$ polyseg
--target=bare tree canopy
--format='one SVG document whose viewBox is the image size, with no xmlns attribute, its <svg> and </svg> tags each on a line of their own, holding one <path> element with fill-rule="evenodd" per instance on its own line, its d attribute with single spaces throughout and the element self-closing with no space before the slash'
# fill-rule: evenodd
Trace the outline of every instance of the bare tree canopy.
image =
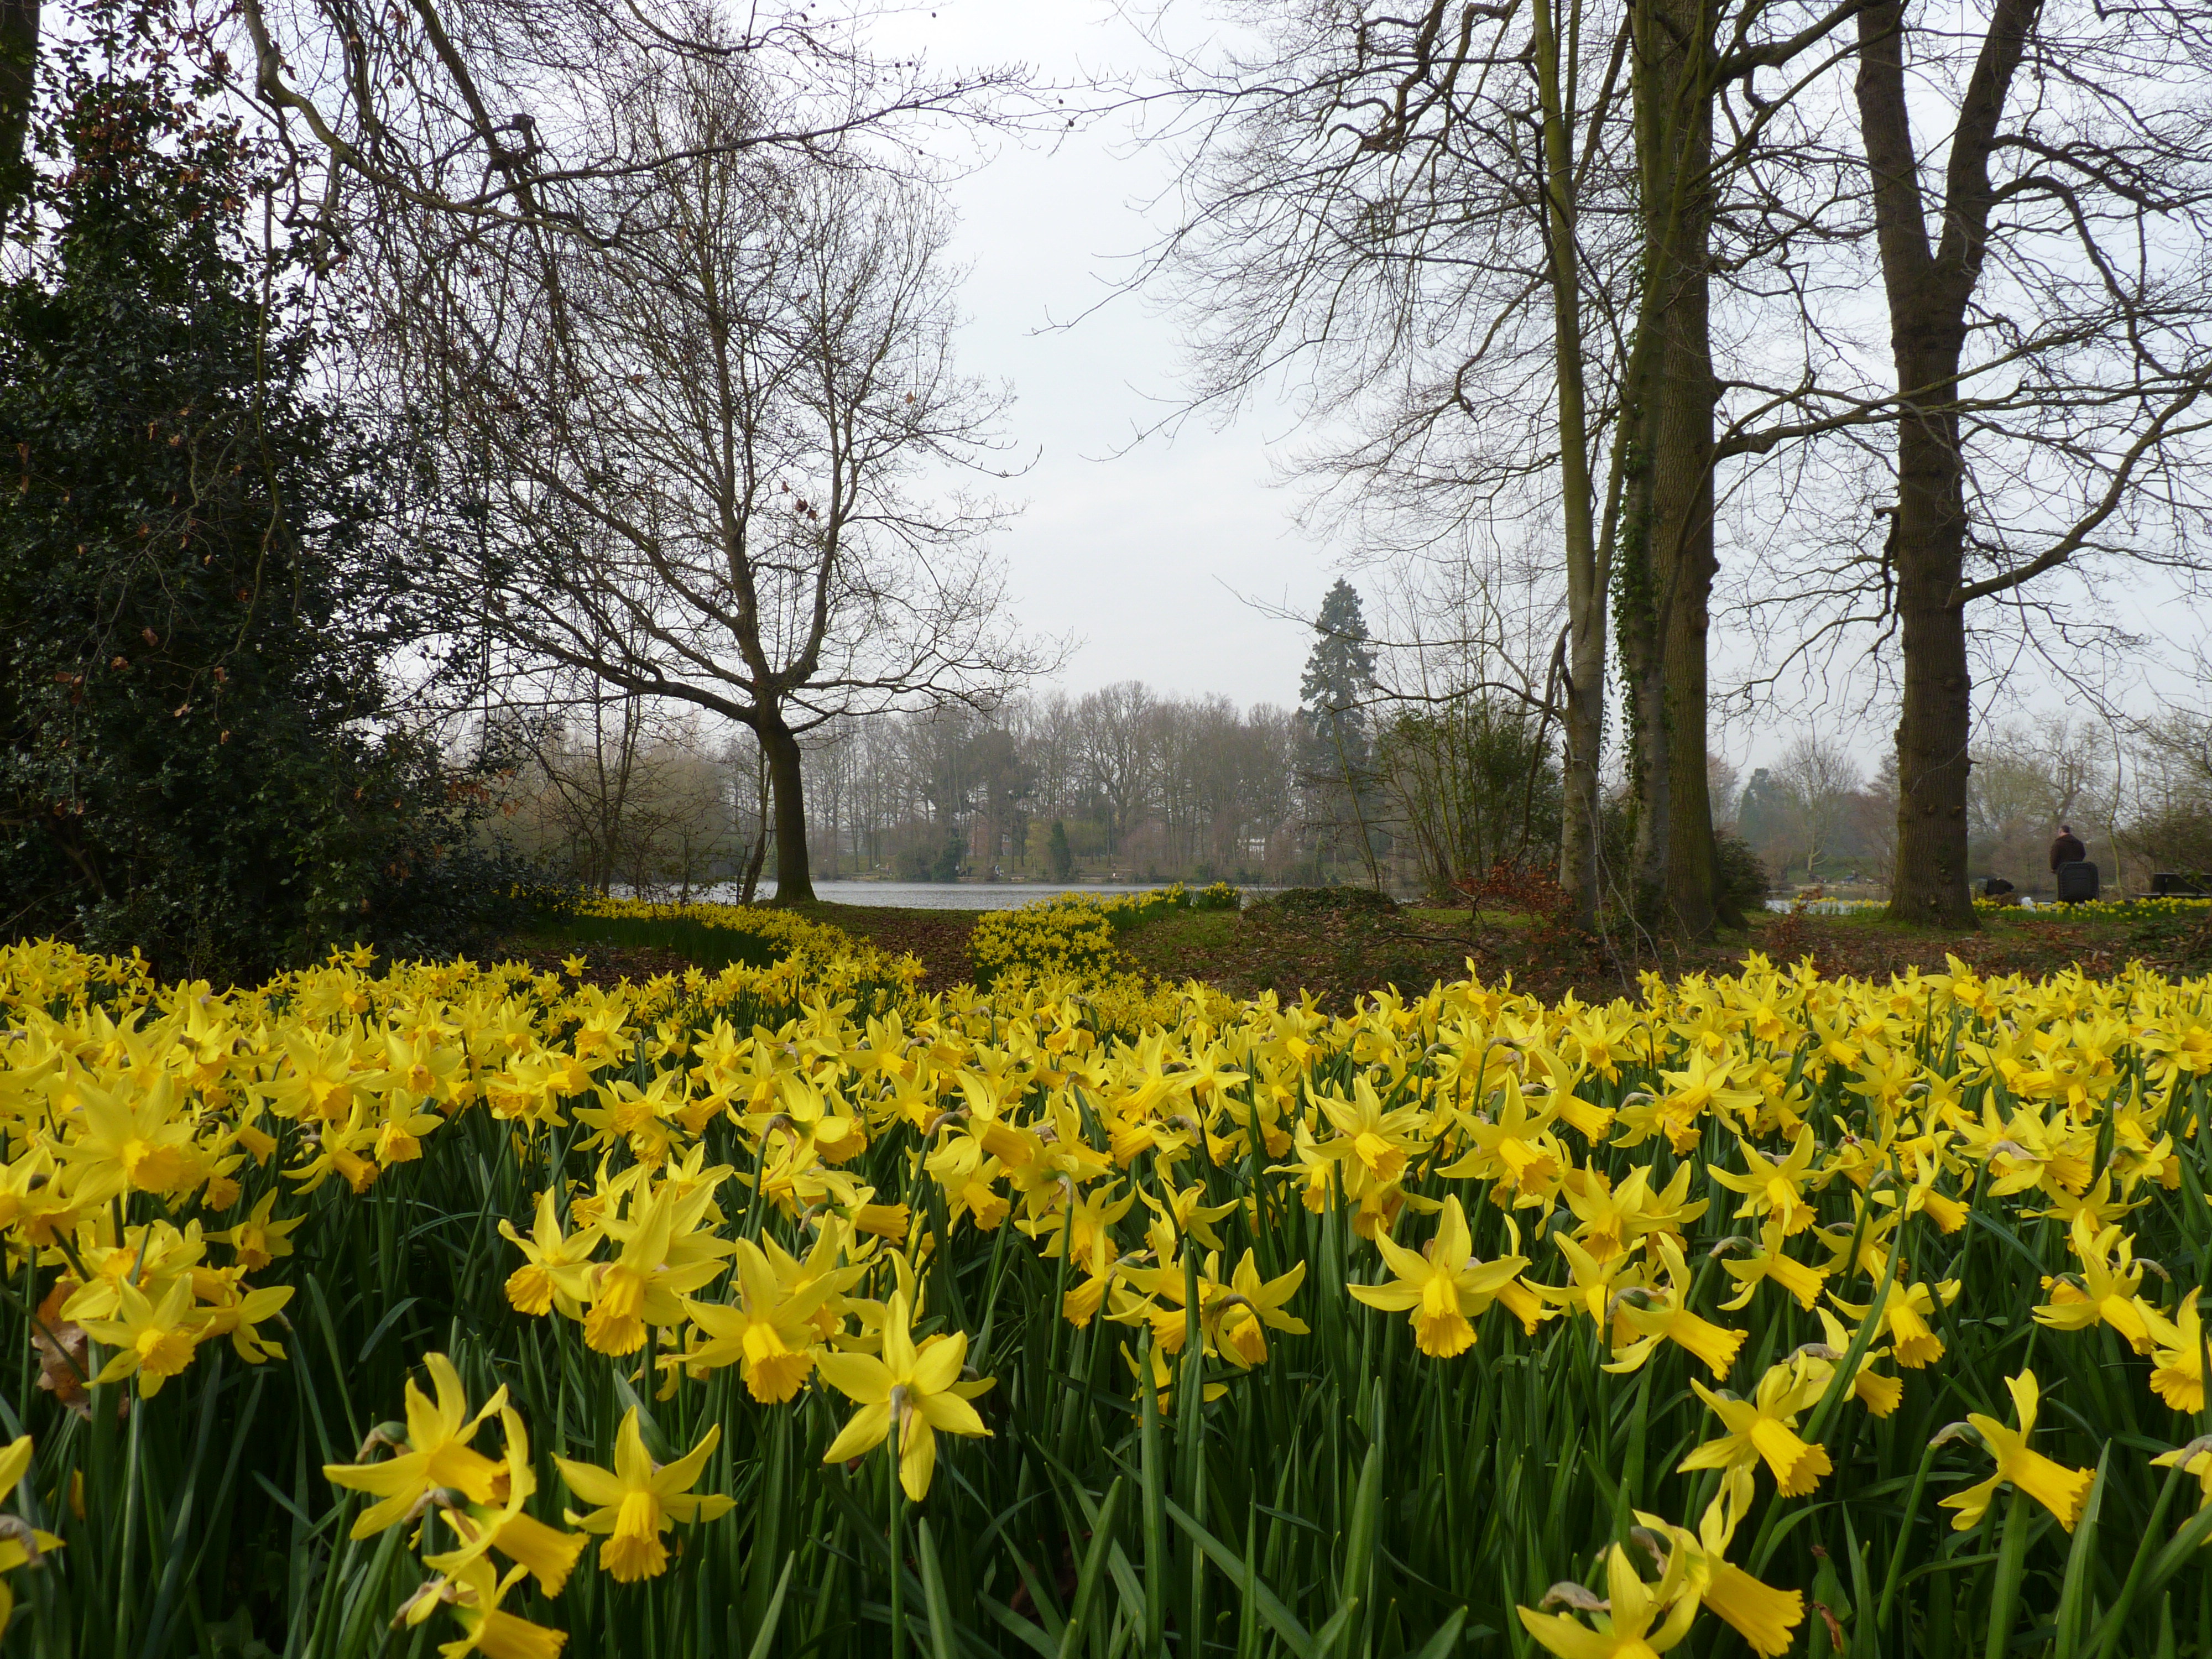
<svg viewBox="0 0 2212 1659">
<path fill-rule="evenodd" d="M 395 211 L 434 216 L 458 247 L 494 225 L 530 224 L 558 234 L 606 235 L 602 185 L 643 179 L 688 156 L 756 149 L 850 166 L 862 159 L 851 140 L 880 136 L 890 160 L 914 139 L 918 121 L 1000 122 L 1020 117 L 1009 102 L 1025 78 L 1012 67 L 945 76 L 915 56 L 884 57 L 869 45 L 867 9 L 733 9 L 706 0 L 405 0 L 365 14 L 349 0 L 237 0 L 221 22 L 202 26 L 217 74 L 267 117 L 296 157 L 298 177 L 322 186 L 305 211 L 338 251 L 368 246 Z M 639 81 L 696 70 L 741 76 L 750 88 L 753 121 L 719 134 L 659 132 L 628 119 L 623 112 Z"/>
<path fill-rule="evenodd" d="M 1695 933 L 1714 913 L 1711 811 L 1705 785 L 1709 626 L 1724 520 L 1745 555 L 1729 586 L 1785 663 L 1870 628 L 1887 685 L 1901 682 L 1899 907 L 1971 927 L 1964 870 L 1973 609 L 2001 638 L 2057 654 L 2087 620 L 2063 600 L 2094 591 L 2098 563 L 2124 556 L 2189 588 L 2201 568 L 2208 258 L 2207 31 L 2200 8 L 1996 0 L 1940 16 L 1909 1 L 1680 8 L 1663 0 L 1401 7 L 1283 1 L 1237 9 L 1255 47 L 1172 74 L 1196 131 L 1180 225 L 1161 252 L 1200 330 L 1190 406 L 1230 403 L 1267 378 L 1294 370 L 1316 424 L 1302 465 L 1319 510 L 1357 526 L 1364 557 L 1487 564 L 1502 547 L 1551 569 L 1565 623 L 1549 674 L 1534 661 L 1500 678 L 1544 682 L 1567 732 L 1562 878 L 1594 902 L 1595 793 L 1612 607 L 1638 844 L 1626 882 L 1640 914 Z"/>
<path fill-rule="evenodd" d="M 1565 615 L 1547 682 L 1565 725 L 1568 786 L 1561 840 L 1562 878 L 1589 919 L 1600 900 L 1598 779 L 1604 738 L 1608 605 L 1619 616 L 1638 818 L 1635 864 L 1616 884 L 1651 922 L 1701 933 L 1723 912 L 1703 767 L 1716 465 L 1721 453 L 1709 285 L 1792 294 L 1792 242 L 1803 228 L 1792 162 L 1808 142 L 1799 95 L 1837 56 L 1860 1 L 1682 9 L 1661 0 L 1456 6 L 1303 3 L 1245 7 L 1265 45 L 1206 74 L 1182 73 L 1198 125 L 1187 220 L 1163 255 L 1184 277 L 1203 339 L 1192 398 L 1200 406 L 1238 397 L 1263 377 L 1297 364 L 1325 425 L 1307 471 L 1379 554 L 1451 559 L 1503 541 L 1548 568 Z M 1793 327 L 1762 342 L 1763 358 L 1803 338 Z"/>
<path fill-rule="evenodd" d="M 818 810 L 814 823 L 817 850 L 859 868 L 911 879 L 951 880 L 959 875 L 1273 881 L 1328 879 L 1341 872 L 1305 825 L 1310 813 L 1297 783 L 1300 722 L 1293 711 L 1260 704 L 1241 710 L 1225 699 L 1163 696 L 1139 682 L 1121 682 L 1076 697 L 1060 692 L 1018 696 L 989 712 L 957 706 L 827 727 L 809 744 Z"/>
<path fill-rule="evenodd" d="M 691 704 L 750 728 L 775 776 L 780 898 L 810 897 L 799 736 L 827 720 L 947 700 L 988 703 L 1051 659 L 1018 638 L 1003 614 L 1004 574 L 983 544 L 1006 510 L 962 483 L 991 462 L 1006 394 L 958 373 L 951 356 L 955 272 L 943 257 L 947 227 L 922 185 L 878 172 L 781 165 L 739 140 L 754 124 L 755 91 L 743 59 L 713 56 L 653 64 L 620 88 L 611 115 L 660 166 L 594 182 L 588 217 L 620 235 L 556 238 L 529 224 L 506 228 L 496 257 L 461 265 L 410 261 L 419 289 L 388 319 L 393 365 L 460 477 L 476 477 L 487 494 L 483 532 L 443 575 L 457 606 L 480 601 L 495 629 L 527 658 L 582 670 L 629 692 Z"/>
<path fill-rule="evenodd" d="M 2212 371 L 2212 137 L 2202 97 L 2212 40 L 2201 10 L 1994 0 L 1970 62 L 1952 63 L 1951 19 L 1924 18 L 1901 0 L 1886 0 L 1863 13 L 1856 95 L 1895 362 L 1897 495 L 1881 558 L 1885 609 L 1899 628 L 1903 654 L 1899 833 L 1893 915 L 1972 922 L 1966 878 L 1968 743 L 1972 720 L 1967 606 L 2017 594 L 2039 576 L 2097 551 L 2124 551 L 2136 530 L 2149 531 L 2135 550 L 2163 559 L 2179 554 L 2211 500 L 2199 482 Z M 1912 118 L 1908 74 L 1944 87 L 1950 98 L 1941 185 Z"/>
</svg>

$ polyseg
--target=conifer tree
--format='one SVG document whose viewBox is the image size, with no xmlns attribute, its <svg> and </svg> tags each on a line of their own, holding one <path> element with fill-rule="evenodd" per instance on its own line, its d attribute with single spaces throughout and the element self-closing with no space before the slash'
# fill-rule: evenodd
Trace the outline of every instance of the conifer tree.
<svg viewBox="0 0 2212 1659">
<path fill-rule="evenodd" d="M 1313 623 L 1316 638 L 1301 681 L 1301 717 L 1304 730 L 1303 782 L 1314 805 L 1313 819 L 1323 830 L 1322 858 L 1333 852 L 1347 853 L 1359 860 L 1369 880 L 1380 887 L 1382 838 L 1373 823 L 1376 790 L 1374 726 L 1368 706 L 1374 692 L 1376 659 L 1358 592 L 1340 576 L 1325 596 Z"/>
</svg>

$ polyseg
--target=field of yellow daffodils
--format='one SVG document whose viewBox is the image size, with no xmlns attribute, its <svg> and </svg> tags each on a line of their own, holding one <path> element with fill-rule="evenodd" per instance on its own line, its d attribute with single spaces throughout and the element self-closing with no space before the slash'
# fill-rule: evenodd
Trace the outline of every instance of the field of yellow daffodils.
<svg viewBox="0 0 2212 1659">
<path fill-rule="evenodd" d="M 7 1654 L 338 1659 L 361 1656 L 1215 1656 L 2148 1655 L 2212 1653 L 2212 1455 L 2203 1292 L 2212 1271 L 2212 981 L 1983 979 L 1969 970 L 1856 983 L 1748 958 L 1737 977 L 1646 982 L 1636 1000 L 1553 1006 L 1474 981 L 1370 997 L 1351 1015 L 1156 986 L 1141 1022 L 1073 981 L 1006 970 L 988 991 L 920 996 L 910 965 L 810 938 L 781 959 L 607 990 L 520 966 L 374 964 L 361 952 L 246 990 L 154 983 L 143 965 L 40 943 L 1 948 L 0 1594 Z"/>
</svg>

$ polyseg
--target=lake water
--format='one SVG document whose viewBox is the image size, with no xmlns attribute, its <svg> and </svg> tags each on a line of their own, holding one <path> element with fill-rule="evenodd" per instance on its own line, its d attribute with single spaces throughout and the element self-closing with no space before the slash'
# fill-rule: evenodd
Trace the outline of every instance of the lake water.
<svg viewBox="0 0 2212 1659">
<path fill-rule="evenodd" d="M 990 910 L 1015 908 L 1040 898 L 1073 893 L 1101 897 L 1157 891 L 1172 884 L 1161 883 L 1140 884 L 1091 883 L 1062 884 L 1041 882 L 963 883 L 920 883 L 890 881 L 816 880 L 816 896 L 823 902 L 853 905 L 938 909 Z M 734 902 L 738 890 L 726 884 L 701 896 L 717 902 Z M 1246 888 L 1247 897 L 1274 890 L 1270 889 Z"/>
</svg>

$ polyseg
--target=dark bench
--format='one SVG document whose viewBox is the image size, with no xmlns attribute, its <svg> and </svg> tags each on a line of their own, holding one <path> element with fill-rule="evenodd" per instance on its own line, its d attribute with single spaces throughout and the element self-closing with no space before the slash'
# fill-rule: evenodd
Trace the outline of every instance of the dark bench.
<svg viewBox="0 0 2212 1659">
<path fill-rule="evenodd" d="M 2075 860 L 2059 865 L 2056 869 L 2057 898 L 2060 903 L 2089 902 L 2097 901 L 2100 894 L 2100 869 L 2094 862 L 2085 860 Z"/>
</svg>

